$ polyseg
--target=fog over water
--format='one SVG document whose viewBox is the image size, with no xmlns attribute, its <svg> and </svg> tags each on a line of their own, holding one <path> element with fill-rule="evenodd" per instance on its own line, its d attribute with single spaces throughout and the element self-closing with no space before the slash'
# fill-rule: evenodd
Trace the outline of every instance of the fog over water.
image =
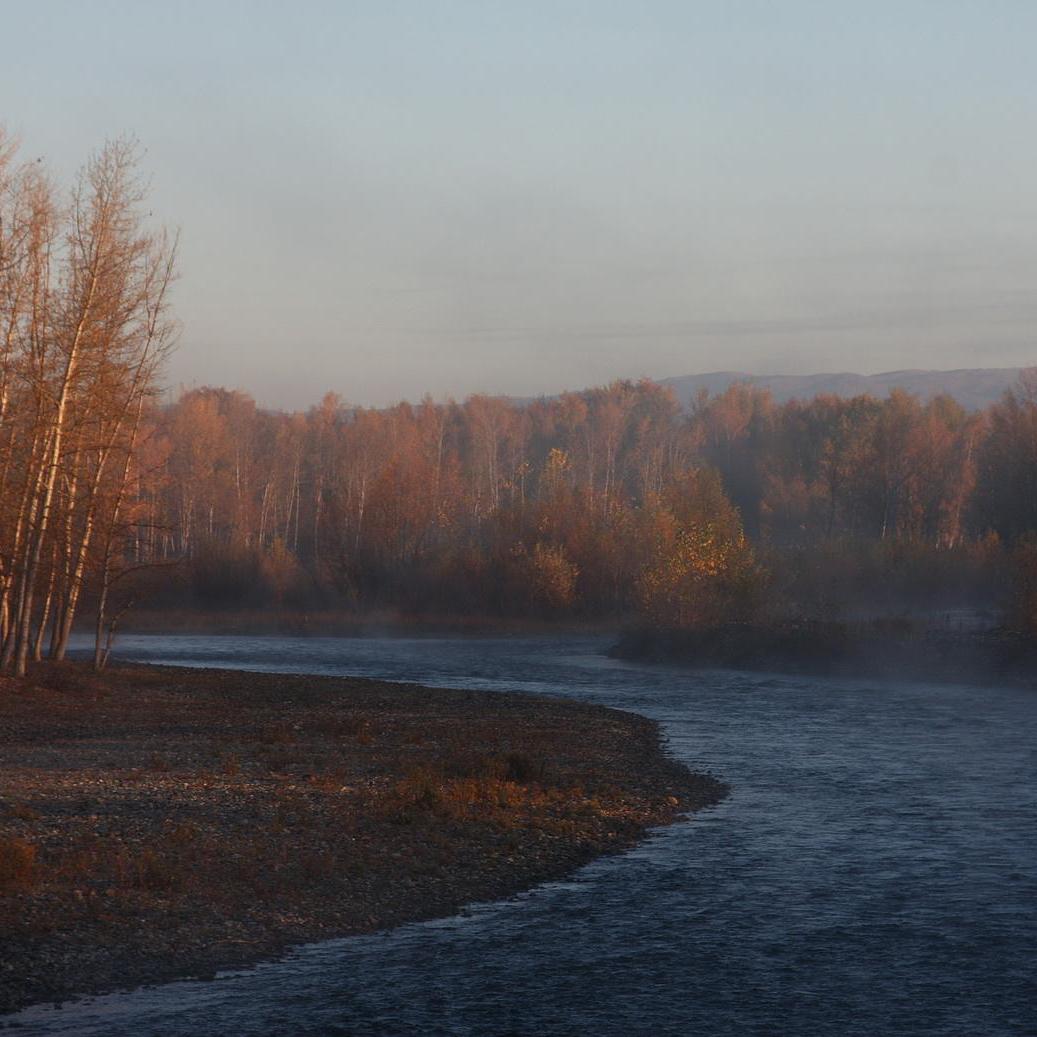
<svg viewBox="0 0 1037 1037">
<path fill-rule="evenodd" d="M 691 767 L 712 770 L 733 784 L 733 794 L 718 807 L 658 833 L 638 848 L 509 902 L 477 908 L 463 917 L 302 949 L 285 960 L 212 983 L 179 984 L 21 1015 L 22 1034 L 215 1034 L 484 1035 L 651 1034 L 941 1035 L 1019 1035 L 1035 1033 L 1037 918 L 1037 696 L 1020 690 L 684 671 L 619 663 L 601 656 L 606 642 L 596 638 L 422 639 L 139 637 L 122 640 L 120 656 L 152 662 L 364 676 L 442 685 L 562 694 L 646 714 L 661 721 L 672 752 Z"/>
</svg>

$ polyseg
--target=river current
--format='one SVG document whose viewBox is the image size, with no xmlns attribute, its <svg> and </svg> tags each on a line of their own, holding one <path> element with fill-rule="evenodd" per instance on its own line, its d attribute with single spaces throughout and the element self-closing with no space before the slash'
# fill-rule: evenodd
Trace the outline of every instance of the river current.
<svg viewBox="0 0 1037 1037">
<path fill-rule="evenodd" d="M 73 1035 L 422 1035 L 654 1035 L 825 1035 L 1035 1035 L 1037 1024 L 1037 694 L 1023 690 L 687 671 L 620 663 L 603 656 L 604 642 L 596 638 L 370 639 L 127 636 L 119 643 L 119 657 L 156 663 L 363 676 L 435 685 L 562 694 L 647 715 L 661 722 L 671 752 L 690 767 L 713 772 L 732 784 L 732 795 L 719 805 L 661 831 L 626 854 L 592 863 L 565 882 L 547 884 L 510 901 L 474 907 L 459 917 L 305 947 L 281 961 L 207 982 L 184 982 L 21 1013 L 17 1033 Z"/>
</svg>

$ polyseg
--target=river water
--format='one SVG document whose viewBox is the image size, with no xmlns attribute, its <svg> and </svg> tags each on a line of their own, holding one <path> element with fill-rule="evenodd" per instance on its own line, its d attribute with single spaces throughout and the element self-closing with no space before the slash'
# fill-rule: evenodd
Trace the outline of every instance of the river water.
<svg viewBox="0 0 1037 1037">
<path fill-rule="evenodd" d="M 675 1035 L 963 1035 L 1037 1035 L 1037 695 L 1021 690 L 785 677 L 727 672 L 698 673 L 620 663 L 603 657 L 604 641 L 589 638 L 433 639 L 319 639 L 143 636 L 122 639 L 122 659 L 275 671 L 357 675 L 438 685 L 560 694 L 646 714 L 662 723 L 671 751 L 689 766 L 717 773 L 734 787 L 727 801 L 657 834 L 627 854 L 593 863 L 566 882 L 549 884 L 513 900 L 475 908 L 460 917 L 302 948 L 284 960 L 210 982 L 185 982 L 20 1014 L 21 1034 L 234 1035 Z"/>
</svg>

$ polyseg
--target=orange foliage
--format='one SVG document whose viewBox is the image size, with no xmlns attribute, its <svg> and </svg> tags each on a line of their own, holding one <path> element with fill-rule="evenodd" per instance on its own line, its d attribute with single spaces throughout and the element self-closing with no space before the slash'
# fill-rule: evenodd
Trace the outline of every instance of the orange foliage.
<svg viewBox="0 0 1037 1037">
<path fill-rule="evenodd" d="M 945 396 L 926 402 L 896 390 L 887 399 L 822 397 L 776 405 L 766 392 L 738 385 L 715 397 L 701 396 L 683 413 L 668 390 L 649 382 L 616 384 L 523 405 L 501 398 L 477 395 L 463 402 L 404 404 L 382 410 L 349 408 L 331 394 L 307 414 L 265 413 L 240 393 L 198 389 L 154 417 L 149 449 L 160 463 L 140 484 L 151 530 L 140 550 L 150 558 L 190 558 L 197 599 L 207 604 L 393 608 L 423 612 L 650 617 L 685 623 L 752 614 L 765 584 L 757 556 L 787 566 L 805 550 L 815 556 L 856 553 L 860 572 L 872 545 L 917 544 L 919 551 L 962 551 L 994 529 L 1006 544 L 1037 526 L 1037 395 L 1022 388 L 982 414 L 970 413 Z"/>
</svg>

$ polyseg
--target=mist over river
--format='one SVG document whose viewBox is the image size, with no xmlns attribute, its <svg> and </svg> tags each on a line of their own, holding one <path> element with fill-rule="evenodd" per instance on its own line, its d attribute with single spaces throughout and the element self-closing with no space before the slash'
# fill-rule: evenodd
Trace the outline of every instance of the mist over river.
<svg viewBox="0 0 1037 1037">
<path fill-rule="evenodd" d="M 479 906 L 460 917 L 299 949 L 284 960 L 211 982 L 185 982 L 20 1014 L 20 1034 L 245 1035 L 727 1035 L 1037 1035 L 1037 693 L 1018 689 L 886 683 L 654 668 L 604 658 L 605 641 L 590 637 L 365 639 L 126 636 L 118 644 L 118 658 L 156 663 L 361 676 L 434 685 L 554 693 L 646 714 L 662 723 L 672 753 L 691 768 L 713 772 L 734 786 L 724 803 L 658 833 L 637 848 L 507 902 Z"/>
</svg>

